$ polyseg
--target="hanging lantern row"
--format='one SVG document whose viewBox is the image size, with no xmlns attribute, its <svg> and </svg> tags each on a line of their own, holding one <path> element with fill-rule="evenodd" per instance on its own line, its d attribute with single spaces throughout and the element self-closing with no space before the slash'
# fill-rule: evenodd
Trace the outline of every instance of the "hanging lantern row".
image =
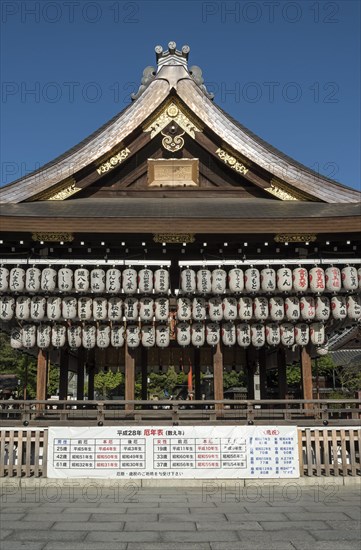
<svg viewBox="0 0 361 550">
<path fill-rule="evenodd" d="M 285 298 L 277 296 L 268 298 L 262 296 L 253 298 L 247 296 L 222 298 L 218 296 L 214 296 L 207 301 L 201 297 L 191 299 L 187 297 L 181 297 L 177 299 L 177 318 L 181 321 L 197 320 L 201 321 L 207 319 L 207 310 L 210 321 L 233 320 L 239 319 L 245 321 L 250 321 L 251 319 L 281 321 L 285 319 L 292 321 L 296 321 L 300 319 L 307 321 L 317 320 L 326 322 L 331 316 L 336 319 L 343 319 L 348 317 L 353 320 L 361 320 L 361 295 L 335 295 L 330 298 L 326 296 L 304 296 L 300 298 L 296 296 L 289 296 Z"/>
<path fill-rule="evenodd" d="M 54 292 L 58 290 L 62 292 L 90 292 L 104 293 L 102 292 L 133 294 L 138 291 L 145 294 L 155 292 L 160 294 L 169 292 L 169 274 L 168 270 L 160 268 L 153 272 L 150 268 L 144 268 L 138 271 L 132 268 L 127 268 L 122 271 L 116 268 L 106 269 L 96 268 L 91 270 L 81 267 L 74 270 L 68 267 L 61 267 L 58 271 L 51 267 L 40 269 L 36 267 L 26 269 L 15 267 L 10 269 L 0 266 L 0 292 L 12 291 L 17 292 Z"/>
<path fill-rule="evenodd" d="M 20 320 L 34 320 L 41 321 L 45 319 L 53 321 L 63 320 L 99 320 L 122 321 L 124 316 L 127 321 L 135 321 L 139 318 L 143 321 L 152 321 L 154 316 L 156 321 L 168 321 L 169 315 L 169 300 L 164 297 L 153 298 L 149 297 L 143 297 L 139 299 L 132 297 L 128 297 L 123 300 L 119 297 L 112 297 L 108 299 L 103 297 L 97 297 L 93 298 L 84 296 L 77 298 L 70 296 L 63 297 L 53 296 L 46 298 L 42 296 L 19 296 L 15 298 L 11 296 L 5 295 L 0 297 L 0 320 L 9 321 L 14 317 Z"/>
<path fill-rule="evenodd" d="M 276 321 L 288 320 L 293 321 L 301 320 L 310 321 L 315 320 L 326 321 L 331 317 L 338 320 L 349 318 L 356 321 L 361 320 L 361 295 L 335 295 L 330 298 L 326 296 L 304 296 L 300 297 L 294 296 L 265 298 L 261 296 L 253 298 L 242 296 L 238 298 L 228 296 L 223 298 L 215 296 L 207 300 L 202 297 L 189 298 L 181 297 L 177 299 L 177 320 L 182 321 L 202 321 L 208 318 L 212 321 L 235 320 L 249 321 L 253 319 L 263 321 L 269 319 Z M 141 298 L 128 297 L 123 300 L 119 297 L 95 297 L 53 296 L 46 298 L 42 296 L 14 296 L 2 295 L 0 299 L 0 320 L 8 321 L 12 319 L 41 321 L 45 319 L 52 321 L 65 320 L 75 320 L 120 321 L 124 319 L 128 321 L 153 321 L 168 321 L 170 313 L 169 300 L 164 297 L 153 298 L 145 296 Z"/>
<path fill-rule="evenodd" d="M 346 266 L 341 269 L 331 266 L 324 269 L 317 266 L 308 270 L 303 267 L 298 267 L 293 270 L 287 267 L 281 267 L 276 270 L 267 266 L 261 270 L 251 267 L 243 271 L 241 268 L 233 268 L 227 273 L 222 267 L 211 271 L 207 269 L 201 269 L 197 271 L 188 268 L 181 271 L 180 278 L 180 286 L 183 293 L 190 294 L 194 293 L 209 294 L 223 294 L 228 290 L 233 293 L 240 293 L 247 292 L 252 293 L 261 292 L 274 292 L 278 291 L 285 292 L 305 292 L 310 291 L 315 293 L 330 292 L 337 292 L 343 289 L 351 292 L 361 288 L 361 268 L 358 269 L 352 266 Z"/>
<path fill-rule="evenodd" d="M 10 339 L 11 347 L 17 349 L 38 347 L 43 350 L 50 347 L 61 348 L 67 344 L 73 349 L 82 347 L 86 349 L 115 347 L 120 348 L 126 343 L 129 348 L 136 348 L 140 346 L 167 348 L 170 343 L 170 334 L 168 325 L 164 324 L 152 325 L 111 325 L 76 325 L 68 326 L 61 324 L 56 324 L 52 326 L 48 324 L 30 325 L 12 328 Z M 196 322 L 192 324 L 185 322 L 177 323 L 176 332 L 176 339 L 178 344 L 183 347 L 190 346 L 201 347 L 206 343 L 211 346 L 217 345 L 221 340 L 225 346 L 233 346 L 237 344 L 244 349 L 251 345 L 258 348 L 265 345 L 274 346 L 281 344 L 288 347 L 295 345 L 305 346 L 310 342 L 316 346 L 323 345 L 326 339 L 324 325 L 320 323 L 313 323 L 309 325 L 302 323 L 294 325 L 287 323 L 279 325 L 275 323 L 264 324 L 258 323 L 253 324 L 243 323 L 236 324 L 229 322 L 221 324 Z"/>
</svg>

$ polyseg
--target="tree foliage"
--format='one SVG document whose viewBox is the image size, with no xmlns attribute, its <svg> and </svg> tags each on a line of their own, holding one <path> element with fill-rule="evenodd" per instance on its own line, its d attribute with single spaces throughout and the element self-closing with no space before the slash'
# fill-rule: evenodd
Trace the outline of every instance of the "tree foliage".
<svg viewBox="0 0 361 550">
<path fill-rule="evenodd" d="M 111 391 L 118 387 L 122 383 L 123 379 L 123 375 L 119 371 L 115 372 L 110 370 L 106 372 L 101 371 L 96 374 L 94 378 L 94 388 L 99 392 L 103 399 L 107 399 L 111 397 L 110 396 Z"/>
</svg>

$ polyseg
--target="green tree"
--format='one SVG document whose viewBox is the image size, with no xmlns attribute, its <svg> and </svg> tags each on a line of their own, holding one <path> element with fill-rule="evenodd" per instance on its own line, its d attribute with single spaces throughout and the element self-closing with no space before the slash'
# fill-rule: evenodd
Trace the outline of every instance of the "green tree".
<svg viewBox="0 0 361 550">
<path fill-rule="evenodd" d="M 106 371 L 108 372 L 101 371 L 95 375 L 94 380 L 94 387 L 101 395 L 103 399 L 108 399 L 110 396 L 110 392 L 119 386 L 123 380 L 123 376 L 121 372 Z"/>
</svg>

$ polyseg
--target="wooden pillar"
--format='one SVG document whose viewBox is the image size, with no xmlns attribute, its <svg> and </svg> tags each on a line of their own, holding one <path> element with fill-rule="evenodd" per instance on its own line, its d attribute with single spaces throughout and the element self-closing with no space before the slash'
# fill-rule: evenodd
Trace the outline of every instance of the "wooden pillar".
<svg viewBox="0 0 361 550">
<path fill-rule="evenodd" d="M 254 390 L 254 354 L 252 349 L 247 349 L 246 352 L 246 357 L 247 379 L 247 399 L 249 400 L 253 400 L 255 395 Z"/>
<path fill-rule="evenodd" d="M 278 383 L 279 399 L 286 399 L 288 390 L 287 383 L 287 374 L 286 355 L 284 347 L 278 350 L 278 356 L 277 360 L 278 368 Z"/>
<path fill-rule="evenodd" d="M 312 366 L 310 353 L 306 347 L 302 347 L 301 354 L 301 363 L 302 379 L 302 383 L 303 399 L 310 400 L 314 399 L 313 398 L 312 371 Z M 312 408 L 312 404 L 307 404 L 309 405 L 305 405 L 305 408 Z"/>
<path fill-rule="evenodd" d="M 65 349 L 60 349 L 60 363 L 59 367 L 60 371 L 59 382 L 59 400 L 66 400 L 68 393 L 68 351 Z"/>
<path fill-rule="evenodd" d="M 195 386 L 195 393 L 194 398 L 197 400 L 201 400 L 202 397 L 201 392 L 201 375 L 200 354 L 200 349 L 195 347 L 194 352 L 194 364 Z"/>
<path fill-rule="evenodd" d="M 85 357 L 84 348 L 79 348 L 78 352 L 77 363 L 77 399 L 79 400 L 83 400 L 84 398 L 84 375 L 85 361 Z"/>
<path fill-rule="evenodd" d="M 95 372 L 95 368 L 94 364 L 89 364 L 88 367 L 88 400 L 94 400 L 94 382 Z"/>
<path fill-rule="evenodd" d="M 134 400 L 135 394 L 135 359 L 134 350 L 129 349 L 127 345 L 125 345 L 125 400 Z M 126 405 L 126 410 L 133 410 L 135 406 L 131 405 Z"/>
<path fill-rule="evenodd" d="M 223 379 L 223 354 L 220 342 L 218 343 L 214 352 L 213 357 L 213 363 L 214 385 L 214 400 L 224 400 Z M 215 406 L 218 410 L 224 407 L 221 405 Z"/>
<path fill-rule="evenodd" d="M 148 398 L 148 349 L 142 346 L 141 351 L 141 399 L 143 400 L 147 400 Z"/>
<path fill-rule="evenodd" d="M 36 397 L 37 400 L 45 400 L 47 391 L 47 355 L 45 351 L 40 348 L 38 352 L 37 363 L 37 374 Z"/>
<path fill-rule="evenodd" d="M 265 347 L 262 347 L 259 351 L 259 365 L 260 387 L 260 398 L 263 399 L 267 399 L 267 352 Z"/>
</svg>

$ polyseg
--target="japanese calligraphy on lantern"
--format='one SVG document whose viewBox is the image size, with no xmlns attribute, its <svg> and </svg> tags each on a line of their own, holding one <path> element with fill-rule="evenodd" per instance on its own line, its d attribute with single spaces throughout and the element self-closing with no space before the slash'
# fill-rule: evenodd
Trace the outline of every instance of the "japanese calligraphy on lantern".
<svg viewBox="0 0 361 550">
<path fill-rule="evenodd" d="M 299 470 L 297 444 L 297 427 L 290 426 L 157 426 L 110 427 L 50 427 L 48 443 L 48 478 L 164 478 L 213 479 L 222 478 L 299 478 Z"/>
</svg>

